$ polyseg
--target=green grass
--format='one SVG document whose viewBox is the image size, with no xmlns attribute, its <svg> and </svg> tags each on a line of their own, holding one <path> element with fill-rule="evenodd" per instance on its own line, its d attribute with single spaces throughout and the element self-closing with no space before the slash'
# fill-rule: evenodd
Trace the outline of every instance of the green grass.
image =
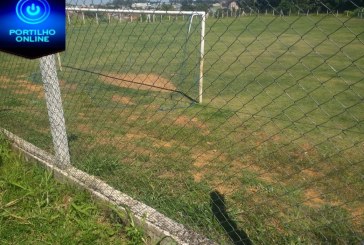
<svg viewBox="0 0 364 245">
<path fill-rule="evenodd" d="M 0 137 L 0 244 L 7 244 L 121 244 L 142 244 L 143 234 L 135 225 L 128 225 L 121 223 L 118 213 L 105 204 L 93 201 L 89 193 L 57 182 L 53 179 L 52 174 L 34 164 L 26 163 L 22 156 L 11 151 L 9 144 Z"/>
<path fill-rule="evenodd" d="M 203 104 L 190 106 L 186 98 L 175 94 L 126 88 L 104 82 L 101 76 L 68 68 L 59 71 L 72 160 L 76 166 L 102 178 L 113 186 L 207 236 L 225 244 L 228 239 L 223 229 L 212 213 L 211 193 L 217 191 L 225 196 L 227 212 L 252 241 L 259 244 L 305 243 L 350 244 L 363 240 L 363 178 L 363 103 L 364 35 L 363 20 L 320 16 L 286 17 L 252 16 L 243 18 L 208 19 L 206 29 L 206 47 Z M 68 26 L 67 51 L 61 55 L 63 64 L 104 74 L 127 73 L 154 73 L 168 79 L 180 90 L 197 99 L 197 89 L 199 37 L 199 23 L 195 22 L 186 46 L 187 23 L 180 20 L 175 22 L 139 23 L 124 23 L 77 24 Z M 36 75 L 38 63 L 1 55 L 1 74 L 10 80 L 0 91 L 0 103 L 6 110 L 0 110 L 0 125 L 52 152 L 45 105 Z M 115 95 L 129 99 L 130 103 L 112 100 Z M 27 86 L 19 81 L 28 80 Z"/>
</svg>

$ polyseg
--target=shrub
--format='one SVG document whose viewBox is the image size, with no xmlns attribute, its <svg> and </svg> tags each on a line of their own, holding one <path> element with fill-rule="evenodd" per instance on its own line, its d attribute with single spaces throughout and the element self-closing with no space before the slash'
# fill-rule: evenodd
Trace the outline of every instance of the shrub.
<svg viewBox="0 0 364 245">
<path fill-rule="evenodd" d="M 352 12 L 352 16 L 355 17 L 363 18 L 364 16 L 364 7 L 360 7 L 356 9 Z"/>
</svg>

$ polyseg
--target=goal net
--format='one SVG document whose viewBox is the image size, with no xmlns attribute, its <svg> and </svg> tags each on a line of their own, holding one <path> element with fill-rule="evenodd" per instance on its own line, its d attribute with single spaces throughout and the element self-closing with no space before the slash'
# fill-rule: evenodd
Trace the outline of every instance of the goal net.
<svg viewBox="0 0 364 245">
<path fill-rule="evenodd" d="M 90 8 L 67 7 L 67 51 L 60 56 L 61 70 L 60 75 L 65 82 L 78 84 L 78 88 L 82 88 L 92 102 L 100 105 L 111 106 L 121 105 L 126 106 L 155 103 L 161 107 L 165 106 L 197 103 L 202 101 L 202 85 L 203 63 L 204 29 L 205 14 L 200 12 L 163 11 L 141 10 L 96 9 Z M 110 96 L 114 98 L 114 103 L 110 103 Z M 128 103 L 133 97 L 133 102 Z"/>
</svg>

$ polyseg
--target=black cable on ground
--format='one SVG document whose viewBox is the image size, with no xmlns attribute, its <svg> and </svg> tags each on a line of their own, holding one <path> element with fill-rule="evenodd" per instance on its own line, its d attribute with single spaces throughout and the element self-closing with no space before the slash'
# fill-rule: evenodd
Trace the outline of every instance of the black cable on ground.
<svg viewBox="0 0 364 245">
<path fill-rule="evenodd" d="M 89 73 L 93 74 L 110 78 L 126 82 L 131 83 L 137 84 L 150 87 L 168 91 L 178 93 L 185 97 L 191 101 L 195 103 L 198 103 L 198 101 L 197 101 L 185 93 L 181 91 L 177 90 L 175 90 L 158 86 L 149 84 L 146 84 L 138 82 L 128 80 L 115 77 L 107 75 L 100 73 L 87 70 L 79 68 L 63 65 L 62 67 Z"/>
</svg>

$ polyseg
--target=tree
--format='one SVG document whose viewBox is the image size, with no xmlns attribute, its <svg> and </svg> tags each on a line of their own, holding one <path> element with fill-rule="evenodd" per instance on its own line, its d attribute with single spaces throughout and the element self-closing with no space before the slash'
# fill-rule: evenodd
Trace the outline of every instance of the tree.
<svg viewBox="0 0 364 245">
<path fill-rule="evenodd" d="M 202 3 L 197 3 L 195 7 L 195 11 L 205 11 L 203 12 L 207 13 L 209 9 L 209 5 L 206 3 L 204 3 L 200 2 Z"/>
<path fill-rule="evenodd" d="M 281 9 L 284 14 L 288 14 L 291 10 L 295 8 L 295 7 L 292 1 L 288 0 L 282 0 L 279 5 L 278 8 Z"/>
<path fill-rule="evenodd" d="M 281 1 L 282 0 L 237 0 L 237 3 L 241 9 L 248 11 L 252 9 L 256 11 L 258 10 L 260 11 L 264 11 L 267 9 L 277 8 L 279 5 Z"/>
<path fill-rule="evenodd" d="M 192 0 L 184 0 L 183 2 L 182 0 L 181 6 L 181 10 L 184 11 L 194 11 L 194 7 L 192 3 Z"/>
<path fill-rule="evenodd" d="M 174 10 L 173 5 L 169 4 L 167 4 L 163 3 L 161 6 L 161 10 L 165 11 L 169 11 Z"/>
<path fill-rule="evenodd" d="M 319 0 L 321 1 L 316 1 L 316 6 L 326 12 L 326 10 L 333 11 L 337 11 L 342 12 L 346 10 L 353 10 L 357 8 L 358 7 L 364 7 L 364 0 L 349 0 L 351 1 L 343 0 Z"/>
<path fill-rule="evenodd" d="M 284 14 L 286 14 L 290 11 L 294 11 L 294 12 L 298 11 L 305 12 L 311 10 L 315 8 L 315 0 L 281 0 L 280 3 L 277 8 L 283 11 Z"/>
<path fill-rule="evenodd" d="M 134 1 L 132 0 L 113 0 L 112 4 L 116 7 L 118 8 L 125 7 L 130 7 Z"/>
</svg>

